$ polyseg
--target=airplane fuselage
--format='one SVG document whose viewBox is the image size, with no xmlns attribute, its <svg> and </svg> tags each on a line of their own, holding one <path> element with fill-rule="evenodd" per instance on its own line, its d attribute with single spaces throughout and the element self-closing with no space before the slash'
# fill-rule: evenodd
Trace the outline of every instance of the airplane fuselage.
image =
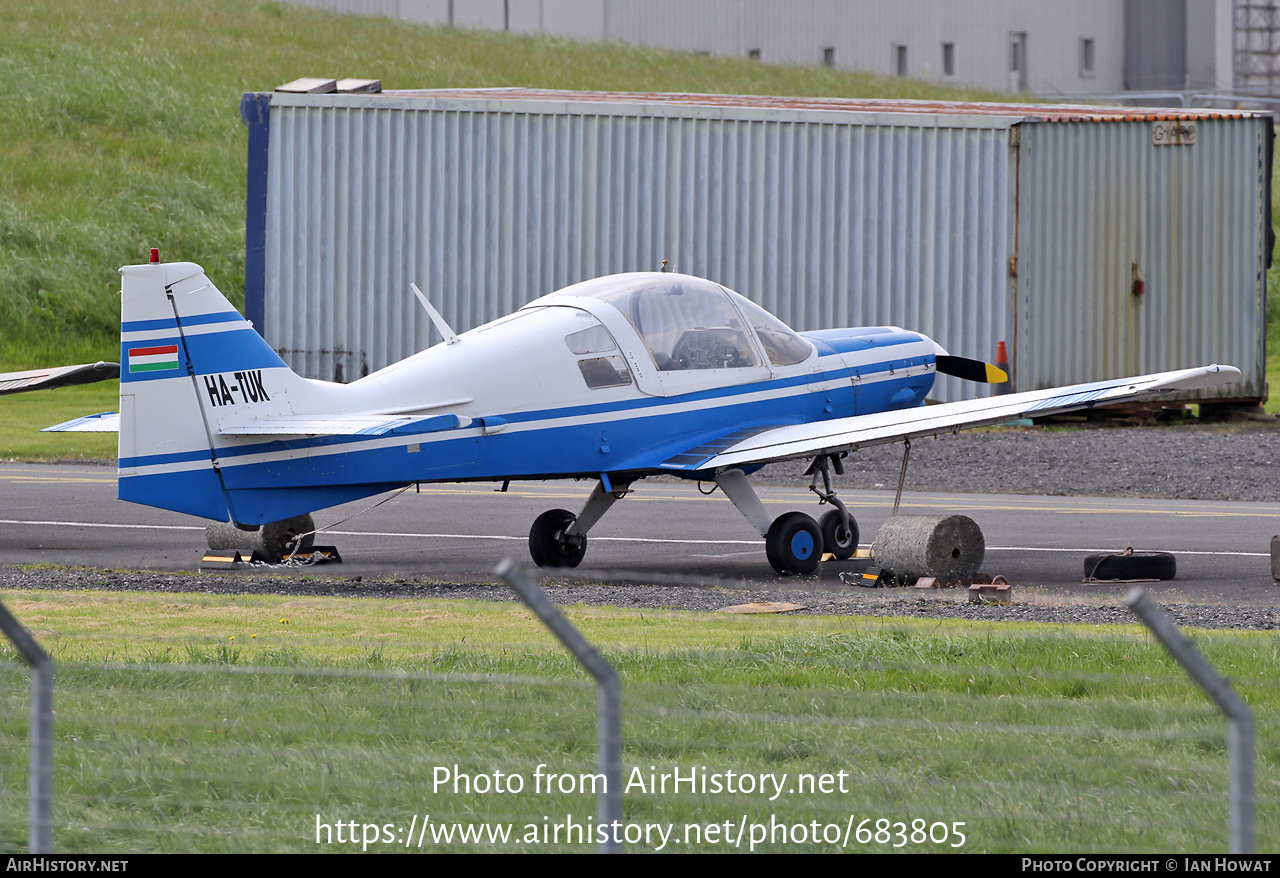
<svg viewBox="0 0 1280 878">
<path fill-rule="evenodd" d="M 856 328 L 796 334 L 747 301 L 709 282 L 664 274 L 671 294 L 653 306 L 598 294 L 599 280 L 569 288 L 349 384 L 309 381 L 288 388 L 278 379 L 289 371 L 268 347 L 235 371 L 207 371 L 194 355 L 194 385 L 206 419 L 221 429 L 211 434 L 213 463 L 237 521 L 248 524 L 274 521 L 411 483 L 579 477 L 624 480 L 660 473 L 703 479 L 702 463 L 733 442 L 763 429 L 919 406 L 932 385 L 937 345 L 925 336 L 891 327 Z M 186 451 L 128 454 L 121 448 L 120 497 L 144 502 L 162 493 L 170 507 L 214 519 L 226 517 L 226 498 L 208 490 L 209 453 Z M 329 419 L 375 411 L 416 418 L 402 429 L 368 435 L 235 436 L 235 426 L 302 411 L 324 411 Z M 144 350 L 196 349 L 202 337 L 151 324 L 122 338 L 122 363 L 144 361 Z M 682 314 L 702 296 L 722 313 Z M 167 379 L 174 397 L 192 392 L 185 375 Z M 122 385 L 159 378 L 154 372 L 126 371 Z M 191 445 L 202 445 L 207 436 L 192 429 Z M 652 286 L 652 275 L 622 276 L 639 279 Z"/>
</svg>

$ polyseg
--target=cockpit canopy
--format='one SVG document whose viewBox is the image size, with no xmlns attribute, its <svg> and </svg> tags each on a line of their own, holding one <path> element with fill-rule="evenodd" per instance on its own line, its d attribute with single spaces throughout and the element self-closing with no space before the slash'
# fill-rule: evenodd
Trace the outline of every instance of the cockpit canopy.
<svg viewBox="0 0 1280 878">
<path fill-rule="evenodd" d="M 762 365 L 762 353 L 774 367 L 794 365 L 807 359 L 815 348 L 766 310 L 713 282 L 686 275 L 659 273 L 637 273 L 609 276 L 577 284 L 537 300 L 538 305 L 554 305 L 557 298 L 592 298 L 609 304 L 626 317 L 646 345 L 659 371 L 748 368 Z"/>
</svg>

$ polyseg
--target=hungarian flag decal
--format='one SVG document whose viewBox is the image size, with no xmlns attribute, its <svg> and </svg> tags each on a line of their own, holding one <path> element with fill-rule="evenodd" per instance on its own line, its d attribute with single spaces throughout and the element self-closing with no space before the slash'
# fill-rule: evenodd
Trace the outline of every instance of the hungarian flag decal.
<svg viewBox="0 0 1280 878">
<path fill-rule="evenodd" d="M 167 346 L 131 348 L 128 353 L 128 369 L 130 373 L 157 371 L 174 370 L 178 369 L 178 345 L 168 345 Z"/>
</svg>

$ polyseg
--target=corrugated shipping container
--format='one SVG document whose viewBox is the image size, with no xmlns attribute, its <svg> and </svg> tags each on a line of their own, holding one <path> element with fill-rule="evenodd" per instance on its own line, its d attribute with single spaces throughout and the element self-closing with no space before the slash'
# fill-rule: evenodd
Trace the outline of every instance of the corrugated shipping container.
<svg viewBox="0 0 1280 878">
<path fill-rule="evenodd" d="M 926 332 L 958 355 L 992 359 L 999 339 L 1009 341 L 1019 389 L 1220 361 L 1239 365 L 1246 378 L 1227 395 L 1257 399 L 1265 392 L 1265 266 L 1269 253 L 1270 116 L 1248 113 L 1142 111 L 1083 108 L 688 95 L 576 93 L 499 89 L 344 95 L 250 94 L 241 106 L 250 130 L 247 292 L 249 315 L 290 364 L 310 376 L 351 380 L 440 340 L 407 286 L 415 281 L 459 331 L 492 320 L 549 291 L 596 275 L 661 267 L 713 278 L 761 303 L 798 329 L 894 323 Z M 1152 127 L 1177 117 L 1193 122 L 1199 136 L 1191 146 L 1154 145 Z M 934 396 L 952 400 L 976 392 L 973 386 L 943 378 Z M 1143 277 L 1145 293 L 1132 293 L 1131 275 Z"/>
</svg>

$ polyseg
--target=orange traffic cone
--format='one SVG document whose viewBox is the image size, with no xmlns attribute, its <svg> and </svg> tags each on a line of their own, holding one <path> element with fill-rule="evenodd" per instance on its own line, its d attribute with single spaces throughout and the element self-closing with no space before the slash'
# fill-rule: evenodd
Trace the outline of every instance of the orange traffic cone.
<svg viewBox="0 0 1280 878">
<path fill-rule="evenodd" d="M 1006 341 L 998 341 L 997 345 L 996 366 L 1002 370 L 1007 374 L 1010 374 L 1010 367 L 1007 350 Z M 1001 383 L 995 387 L 993 391 L 995 395 L 1004 395 L 1012 392 L 1012 380 L 1011 379 Z"/>
</svg>

